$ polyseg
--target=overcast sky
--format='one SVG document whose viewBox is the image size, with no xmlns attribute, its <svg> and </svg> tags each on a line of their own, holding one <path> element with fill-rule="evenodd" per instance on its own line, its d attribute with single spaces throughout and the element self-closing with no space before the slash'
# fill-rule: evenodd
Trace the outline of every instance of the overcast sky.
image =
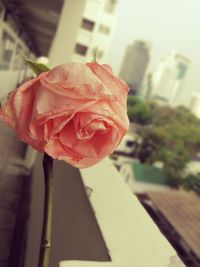
<svg viewBox="0 0 200 267">
<path fill-rule="evenodd" d="M 137 39 L 144 39 L 151 43 L 151 62 L 149 66 L 149 70 L 153 71 L 159 63 L 159 62 L 170 50 L 177 50 L 191 60 L 191 64 L 189 70 L 187 80 L 185 84 L 185 91 L 189 92 L 189 90 L 200 92 L 200 0 L 118 0 L 119 4 L 119 17 L 118 22 L 111 46 L 110 53 L 108 57 L 108 63 L 112 66 L 115 73 L 119 72 L 126 46 L 130 43 Z"/>
</svg>

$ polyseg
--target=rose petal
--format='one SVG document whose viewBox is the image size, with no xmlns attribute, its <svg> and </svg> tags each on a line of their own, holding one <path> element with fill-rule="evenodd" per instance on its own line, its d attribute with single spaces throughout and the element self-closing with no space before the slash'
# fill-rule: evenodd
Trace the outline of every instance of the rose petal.
<svg viewBox="0 0 200 267">
<path fill-rule="evenodd" d="M 108 72 L 112 74 L 113 74 L 112 69 L 108 64 L 102 64 L 101 66 Z"/>
<path fill-rule="evenodd" d="M 14 91 L 10 93 L 9 94 L 7 98 L 7 100 L 5 104 L 1 109 L 0 107 L 0 119 L 3 120 L 4 123 L 13 128 L 17 127 L 16 126 L 16 117 L 13 110 L 13 98 L 15 94 L 15 91 Z"/>
<path fill-rule="evenodd" d="M 122 103 L 123 107 L 127 106 L 126 105 L 126 97 L 129 89 L 127 84 L 120 79 L 114 76 L 111 72 L 107 70 L 107 67 L 99 65 L 99 64 L 95 62 L 90 62 L 92 63 L 87 63 L 87 65 L 93 72 L 103 83 L 109 90 L 111 95 L 116 96 L 119 102 Z"/>
<path fill-rule="evenodd" d="M 81 155 L 75 152 L 71 149 L 63 146 L 60 141 L 58 137 L 54 137 L 49 140 L 44 149 L 45 152 L 52 157 L 56 159 L 63 160 L 64 160 L 68 163 L 74 165 L 72 166 L 77 166 L 82 157 Z"/>
<path fill-rule="evenodd" d="M 73 120 L 71 120 L 62 130 L 59 135 L 59 138 L 61 142 L 64 147 L 73 148 L 73 146 L 77 144 L 79 140 L 78 140 L 75 129 Z"/>
<path fill-rule="evenodd" d="M 93 73 L 90 68 L 88 68 L 85 64 L 77 63 L 69 63 L 67 64 L 61 65 L 55 68 L 49 72 L 44 74 L 40 76 L 40 80 L 43 86 L 55 92 L 60 95 L 69 97 L 75 99 L 99 99 L 103 97 L 108 98 L 113 98 L 112 93 L 107 88 Z"/>
<path fill-rule="evenodd" d="M 23 107 L 24 102 L 26 102 L 26 98 L 28 98 L 29 100 L 30 97 L 35 98 L 37 91 L 37 90 L 40 85 L 40 83 L 39 76 L 35 78 L 27 81 L 21 85 L 14 91 L 15 93 L 15 95 L 13 99 L 13 107 L 15 114 L 18 120 L 20 118 L 22 110 L 24 109 L 24 105 Z M 32 102 L 34 103 L 34 98 Z"/>
</svg>

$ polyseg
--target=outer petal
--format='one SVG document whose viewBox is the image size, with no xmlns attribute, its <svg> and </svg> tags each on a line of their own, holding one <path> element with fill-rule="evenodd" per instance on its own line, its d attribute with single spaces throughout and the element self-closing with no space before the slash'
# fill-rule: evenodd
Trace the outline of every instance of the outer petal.
<svg viewBox="0 0 200 267">
<path fill-rule="evenodd" d="M 0 118 L 4 123 L 13 128 L 17 127 L 16 126 L 16 118 L 13 108 L 13 98 L 15 94 L 15 91 L 12 92 L 8 95 L 7 100 L 4 106 L 0 108 Z"/>
<path fill-rule="evenodd" d="M 24 83 L 11 93 L 5 105 L 0 112 L 0 117 L 5 121 L 16 131 L 18 138 L 31 145 L 35 148 L 39 150 L 43 150 L 43 144 L 40 140 L 36 140 L 31 138 L 29 132 L 29 125 L 31 120 L 33 107 L 37 91 L 37 89 L 40 84 L 39 77 L 35 78 Z"/>
<path fill-rule="evenodd" d="M 41 86 L 37 89 L 37 94 L 36 99 L 34 104 L 33 115 L 33 120 L 41 118 L 51 118 L 55 117 L 60 114 L 63 113 L 63 115 L 68 115 L 74 113 L 75 113 L 95 103 L 96 103 L 97 100 L 88 99 L 82 98 L 81 99 L 75 98 L 71 98 L 67 96 L 63 96 L 57 93 L 56 90 L 53 91 Z"/>
<path fill-rule="evenodd" d="M 91 99 L 110 98 L 114 98 L 114 95 L 108 89 L 101 80 L 98 79 L 90 69 L 85 64 L 77 63 L 69 63 L 67 64 L 61 65 L 55 68 L 49 72 L 44 74 L 40 76 L 41 83 L 44 87 L 49 89 L 53 91 L 62 96 L 66 96 L 75 99 Z"/>
<path fill-rule="evenodd" d="M 126 107 L 126 99 L 129 88 L 128 88 L 127 84 L 120 79 L 113 75 L 111 71 L 109 69 L 108 71 L 108 66 L 104 65 L 102 65 L 102 66 L 95 62 L 90 62 L 92 63 L 87 63 L 87 65 L 93 72 L 103 83 L 109 90 L 112 95 L 117 97 L 118 101 L 124 106 L 122 107 Z"/>
<path fill-rule="evenodd" d="M 14 97 L 13 98 L 13 108 L 17 119 L 19 119 L 22 111 L 24 108 L 23 103 L 24 105 L 24 100 L 29 97 L 29 95 L 33 96 L 35 97 L 38 86 L 40 85 L 39 76 L 35 78 L 27 81 L 25 82 L 21 85 L 14 91 L 15 93 Z"/>
</svg>

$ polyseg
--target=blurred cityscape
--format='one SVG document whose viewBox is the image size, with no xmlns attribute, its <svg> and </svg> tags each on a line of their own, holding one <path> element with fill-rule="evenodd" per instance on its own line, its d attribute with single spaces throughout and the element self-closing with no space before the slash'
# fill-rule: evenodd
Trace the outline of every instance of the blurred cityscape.
<svg viewBox="0 0 200 267">
<path fill-rule="evenodd" d="M 188 56 L 173 47 L 173 39 L 168 50 L 155 64 L 155 69 L 151 65 L 155 41 L 145 37 L 138 38 L 130 34 L 117 75 L 127 83 L 130 89 L 127 104 L 127 110 L 130 122 L 129 131 L 116 150 L 105 163 L 88 171 L 79 171 L 69 166 L 57 162 L 55 175 L 60 177 L 56 190 L 55 214 L 65 222 L 65 230 L 60 219 L 54 221 L 54 235 L 55 245 L 51 257 L 50 267 L 58 266 L 58 261 L 66 260 L 66 265 L 61 266 L 68 267 L 68 260 L 103 262 L 114 260 L 124 267 L 134 266 L 143 267 L 146 258 L 149 267 L 200 267 L 200 98 L 200 93 L 185 86 L 188 79 L 193 62 Z M 115 60 L 111 60 L 116 39 L 117 29 L 124 18 L 120 17 L 120 8 L 124 4 L 127 9 L 134 9 L 134 3 L 126 1 L 106 0 L 0 0 L 0 99 L 2 103 L 9 92 L 28 79 L 34 76 L 32 72 L 24 62 L 24 57 L 47 64 L 51 67 L 71 61 L 86 62 L 96 59 L 98 63 L 110 63 L 115 70 Z M 0 249 L 0 267 L 36 267 L 37 262 L 42 209 L 40 208 L 42 199 L 42 184 L 41 157 L 30 147 L 17 140 L 14 134 L 1 123 L 0 128 Z M 107 196 L 106 187 L 111 188 L 110 194 L 113 198 Z M 67 192 L 63 199 L 60 193 L 65 188 Z M 139 27 L 135 25 L 126 25 L 126 31 L 130 28 Z M 121 263 L 124 259 L 123 253 L 127 254 L 126 264 Z M 103 188 L 100 197 L 96 188 Z M 115 230 L 120 237 L 118 245 Z M 120 206 L 124 217 L 119 216 Z M 137 204 L 131 208 L 131 201 Z M 104 203 L 100 210 L 98 203 Z M 79 261 L 75 266 L 82 266 Z M 155 222 L 159 230 L 153 226 Z M 136 213 L 139 219 L 135 221 Z M 80 220 L 80 224 L 74 222 Z"/>
</svg>

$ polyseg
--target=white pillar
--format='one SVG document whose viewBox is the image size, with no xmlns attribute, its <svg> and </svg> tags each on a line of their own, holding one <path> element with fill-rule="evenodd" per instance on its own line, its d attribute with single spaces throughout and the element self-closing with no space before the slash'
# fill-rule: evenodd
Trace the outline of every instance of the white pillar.
<svg viewBox="0 0 200 267">
<path fill-rule="evenodd" d="M 78 32 L 80 28 L 81 20 L 82 20 L 83 12 L 85 6 L 86 0 L 65 0 L 63 6 L 57 30 L 52 43 L 49 55 L 49 59 L 50 65 L 51 67 L 64 63 L 71 61 L 74 50 L 75 45 Z"/>
</svg>

